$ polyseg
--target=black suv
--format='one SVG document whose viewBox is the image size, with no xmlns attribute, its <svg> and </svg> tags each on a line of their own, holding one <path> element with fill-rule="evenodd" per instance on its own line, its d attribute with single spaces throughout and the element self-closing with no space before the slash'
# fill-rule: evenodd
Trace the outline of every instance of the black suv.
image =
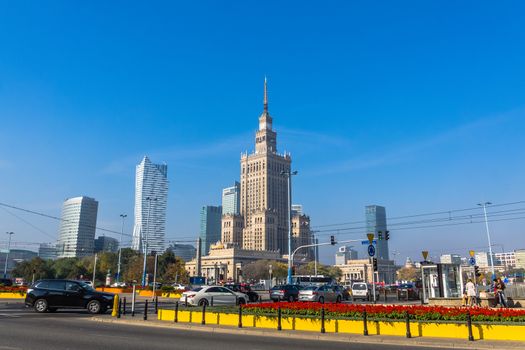
<svg viewBox="0 0 525 350">
<path fill-rule="evenodd" d="M 226 284 L 223 286 L 235 292 L 245 293 L 248 297 L 250 302 L 256 302 L 259 300 L 259 296 L 257 292 L 252 291 L 250 286 L 245 284 L 234 284 L 228 283 L 230 284 Z"/>
<path fill-rule="evenodd" d="M 273 287 L 270 291 L 270 296 L 271 300 L 276 301 L 287 301 L 292 302 L 298 300 L 300 287 L 297 285 L 292 285 L 286 284 L 288 285 L 278 285 Z"/>
<path fill-rule="evenodd" d="M 27 290 L 25 301 L 26 306 L 34 308 L 36 312 L 53 312 L 60 308 L 85 308 L 90 314 L 105 313 L 108 308 L 112 308 L 113 304 L 114 294 L 99 292 L 86 283 L 81 281 L 67 280 L 39 280 Z"/>
</svg>

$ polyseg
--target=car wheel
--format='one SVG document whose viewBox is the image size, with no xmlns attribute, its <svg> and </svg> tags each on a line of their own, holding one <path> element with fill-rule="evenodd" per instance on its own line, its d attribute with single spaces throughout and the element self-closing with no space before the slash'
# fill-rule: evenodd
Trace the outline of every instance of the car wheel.
<svg viewBox="0 0 525 350">
<path fill-rule="evenodd" d="M 337 296 L 336 301 L 336 303 L 341 303 L 342 299 L 341 296 Z"/>
<path fill-rule="evenodd" d="M 324 297 L 319 297 L 318 301 L 320 302 L 318 303 L 324 304 Z"/>
<path fill-rule="evenodd" d="M 57 311 L 57 308 L 48 308 L 47 310 L 48 312 L 53 313 Z"/>
<path fill-rule="evenodd" d="M 238 301 L 239 306 L 240 305 L 242 305 L 246 304 L 246 302 L 244 298 L 240 298 Z"/>
<path fill-rule="evenodd" d="M 46 311 L 48 308 L 48 304 L 46 300 L 44 299 L 37 299 L 34 304 L 34 308 L 36 312 L 41 313 L 46 312 Z"/>
<path fill-rule="evenodd" d="M 294 300 L 294 299 L 293 295 L 289 295 L 288 300 L 288 302 L 293 302 Z"/>
<path fill-rule="evenodd" d="M 87 305 L 86 307 L 88 312 L 91 314 L 97 314 L 101 312 L 102 308 L 101 304 L 99 301 L 95 300 L 91 300 Z"/>
<path fill-rule="evenodd" d="M 204 306 L 204 305 L 208 306 L 209 304 L 208 300 L 204 298 L 200 300 L 198 304 L 200 306 Z"/>
</svg>

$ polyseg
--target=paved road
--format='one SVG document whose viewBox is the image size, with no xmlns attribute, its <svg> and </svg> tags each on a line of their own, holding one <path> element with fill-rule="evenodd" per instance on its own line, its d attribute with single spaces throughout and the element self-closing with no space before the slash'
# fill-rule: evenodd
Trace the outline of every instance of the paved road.
<svg viewBox="0 0 525 350">
<path fill-rule="evenodd" d="M 422 350 L 431 348 L 376 344 L 361 344 L 267 337 L 244 335 L 213 333 L 176 329 L 154 328 L 92 321 L 89 314 L 83 311 L 59 311 L 55 313 L 38 314 L 29 309 L 25 309 L 19 303 L 9 305 L 0 305 L 0 349 L 10 350 L 27 349 L 79 349 L 77 350 L 110 348 L 115 350 L 124 349 L 171 349 L 198 350 L 210 348 L 214 350 L 231 350 L 233 345 L 237 348 L 245 350 L 275 350 L 279 349 L 296 350 L 329 349 L 333 350 L 346 349 L 360 349 L 399 350 L 418 349 Z"/>
</svg>

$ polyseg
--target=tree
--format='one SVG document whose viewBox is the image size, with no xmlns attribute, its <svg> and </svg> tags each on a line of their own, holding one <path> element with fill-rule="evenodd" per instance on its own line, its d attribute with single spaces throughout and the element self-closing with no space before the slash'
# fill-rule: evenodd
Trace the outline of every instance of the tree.
<svg viewBox="0 0 525 350">
<path fill-rule="evenodd" d="M 414 281 L 421 278 L 421 274 L 420 270 L 414 267 L 403 267 L 398 270 L 397 271 L 397 276 L 398 280 L 413 281 Z"/>
<path fill-rule="evenodd" d="M 287 274 L 287 265 L 283 263 L 275 261 L 269 260 L 258 260 L 245 265 L 244 265 L 242 269 L 244 279 L 249 280 L 255 280 L 268 279 L 270 278 L 269 271 L 269 266 L 272 265 L 272 277 L 281 278 L 285 277 Z"/>
<path fill-rule="evenodd" d="M 32 281 L 34 271 L 34 276 L 35 280 L 49 278 L 54 278 L 54 270 L 52 265 L 52 261 L 46 260 L 36 257 L 29 261 L 24 261 L 17 263 L 12 273 L 13 276 L 22 278 L 26 281 Z"/>
</svg>

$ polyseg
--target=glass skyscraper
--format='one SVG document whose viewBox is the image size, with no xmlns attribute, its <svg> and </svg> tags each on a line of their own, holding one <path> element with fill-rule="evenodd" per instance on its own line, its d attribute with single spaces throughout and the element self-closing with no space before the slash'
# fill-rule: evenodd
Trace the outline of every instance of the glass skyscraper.
<svg viewBox="0 0 525 350">
<path fill-rule="evenodd" d="M 222 206 L 202 206 L 200 214 L 200 227 L 201 249 L 201 253 L 203 256 L 208 255 L 211 244 L 213 244 L 221 240 L 221 230 Z"/>
<path fill-rule="evenodd" d="M 240 182 L 235 182 L 234 186 L 223 189 L 222 196 L 222 215 L 228 214 L 239 215 L 240 211 Z"/>
<path fill-rule="evenodd" d="M 136 169 L 135 198 L 135 208 L 134 213 L 135 221 L 132 242 L 132 249 L 143 252 L 146 238 L 147 238 L 147 253 L 154 251 L 160 253 L 164 251 L 165 247 L 166 213 L 168 188 L 167 169 L 167 164 L 153 164 L 146 155 Z"/>
<path fill-rule="evenodd" d="M 366 225 L 367 229 L 366 233 L 374 233 L 375 237 L 377 241 L 376 250 L 376 257 L 385 260 L 389 260 L 389 256 L 388 241 L 384 239 L 387 229 L 386 211 L 385 207 L 374 205 L 370 205 L 365 207 Z M 379 239 L 380 232 L 382 236 L 382 239 Z"/>
<path fill-rule="evenodd" d="M 59 236 L 57 244 L 57 254 L 58 258 L 69 257 L 81 257 L 93 255 L 94 251 L 94 242 L 96 227 L 98 207 L 98 203 L 95 199 L 88 197 L 74 197 L 66 200 L 63 205 L 62 215 L 59 232 Z"/>
</svg>

